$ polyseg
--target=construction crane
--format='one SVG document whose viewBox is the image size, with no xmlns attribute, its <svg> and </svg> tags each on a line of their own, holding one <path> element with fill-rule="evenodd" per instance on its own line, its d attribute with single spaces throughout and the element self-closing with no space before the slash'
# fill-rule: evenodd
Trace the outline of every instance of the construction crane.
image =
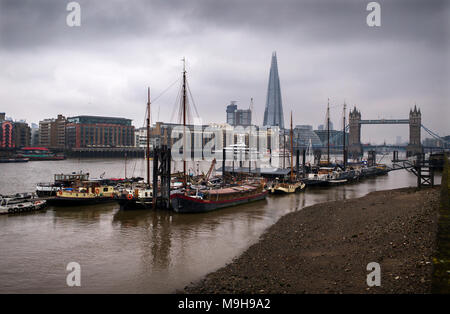
<svg viewBox="0 0 450 314">
<path fill-rule="evenodd" d="M 208 182 L 209 179 L 216 163 L 216 159 L 214 158 L 212 161 L 212 162 L 208 171 L 205 177 L 205 182 Z"/>
</svg>

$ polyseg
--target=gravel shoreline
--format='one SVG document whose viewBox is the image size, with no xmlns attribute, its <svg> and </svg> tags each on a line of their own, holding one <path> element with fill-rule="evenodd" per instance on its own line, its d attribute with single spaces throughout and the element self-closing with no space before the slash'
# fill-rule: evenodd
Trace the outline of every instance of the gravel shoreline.
<svg viewBox="0 0 450 314">
<path fill-rule="evenodd" d="M 412 188 L 373 192 L 361 198 L 317 204 L 286 215 L 264 233 L 259 241 L 228 265 L 208 275 L 204 279 L 184 288 L 184 293 L 431 293 L 432 257 L 436 247 L 437 222 L 439 206 L 439 187 L 435 188 L 419 190 Z M 368 272 L 366 268 L 369 262 L 378 262 L 381 267 L 381 286 L 369 288 L 366 283 Z"/>
</svg>

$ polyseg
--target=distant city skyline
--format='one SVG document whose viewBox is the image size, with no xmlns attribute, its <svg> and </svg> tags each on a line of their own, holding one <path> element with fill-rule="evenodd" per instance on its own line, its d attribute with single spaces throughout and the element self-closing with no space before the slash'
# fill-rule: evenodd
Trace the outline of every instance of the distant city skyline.
<svg viewBox="0 0 450 314">
<path fill-rule="evenodd" d="M 161 97 L 156 98 L 181 77 L 183 56 L 187 58 L 187 75 L 194 99 L 203 121 L 224 122 L 224 107 L 231 99 L 243 104 L 254 98 L 253 123 L 262 125 L 267 94 L 268 58 L 273 51 L 277 51 L 286 126 L 287 112 L 293 111 L 295 124 L 323 125 L 328 97 L 330 99 L 332 119 L 339 130 L 343 102 L 360 109 L 363 119 L 392 118 L 407 118 L 409 110 L 416 104 L 422 109 L 422 123 L 441 135 L 450 135 L 450 126 L 444 117 L 449 116 L 449 36 L 450 4 L 445 1 L 380 1 L 382 13 L 382 27 L 369 28 L 366 23 L 366 2 L 348 1 L 248 1 L 162 0 L 123 2 L 78 1 L 82 10 L 81 27 L 67 27 L 66 22 L 66 1 L 16 1 L 0 0 L 0 111 L 17 120 L 25 119 L 30 124 L 61 113 L 66 116 L 97 115 L 131 118 L 136 127 L 142 126 L 146 100 L 146 88 L 150 85 L 153 101 L 151 119 L 169 122 L 178 91 L 179 81 Z M 403 126 L 363 126 L 362 141 L 395 142 L 397 135 L 408 139 L 408 128 Z"/>
</svg>

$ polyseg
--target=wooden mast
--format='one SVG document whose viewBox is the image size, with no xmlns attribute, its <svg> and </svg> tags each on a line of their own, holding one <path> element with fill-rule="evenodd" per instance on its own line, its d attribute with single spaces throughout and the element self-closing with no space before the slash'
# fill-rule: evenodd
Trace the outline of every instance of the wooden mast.
<svg viewBox="0 0 450 314">
<path fill-rule="evenodd" d="M 285 130 L 283 127 L 283 169 L 285 169 L 285 159 L 286 155 L 285 157 L 286 149 L 286 141 Z"/>
<path fill-rule="evenodd" d="M 187 187 L 186 165 L 186 136 L 185 132 L 186 124 L 186 75 L 185 62 L 185 58 L 182 59 L 183 63 L 183 96 L 182 100 L 183 108 L 183 178 L 184 186 Z"/>
<path fill-rule="evenodd" d="M 292 110 L 291 113 L 290 129 L 290 133 L 291 151 L 291 168 L 290 177 L 292 183 L 293 181 L 293 125 L 292 114 Z"/>
<path fill-rule="evenodd" d="M 148 93 L 147 112 L 147 127 L 146 146 L 146 158 L 147 176 L 147 182 L 150 187 L 150 89 L 148 86 Z"/>
<path fill-rule="evenodd" d="M 344 100 L 343 113 L 343 164 L 344 172 L 346 169 L 347 160 L 346 151 L 346 130 L 345 132 L 346 126 L 346 104 Z"/>
<path fill-rule="evenodd" d="M 330 117 L 329 104 L 329 100 L 328 98 L 327 111 L 327 163 L 329 167 L 330 161 Z"/>
</svg>

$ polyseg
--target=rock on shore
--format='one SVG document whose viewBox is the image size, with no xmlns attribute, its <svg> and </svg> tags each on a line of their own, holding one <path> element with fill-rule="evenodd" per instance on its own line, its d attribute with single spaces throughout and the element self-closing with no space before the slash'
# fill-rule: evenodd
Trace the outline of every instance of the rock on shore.
<svg viewBox="0 0 450 314">
<path fill-rule="evenodd" d="M 418 190 L 411 188 L 393 190 L 374 192 L 357 199 L 329 202 L 307 207 L 284 216 L 263 235 L 260 240 L 232 262 L 219 270 L 208 275 L 204 279 L 185 288 L 184 293 L 427 293 L 431 291 L 432 264 L 430 260 L 436 245 L 437 220 L 439 205 L 439 188 Z M 381 267 L 381 287 L 368 287 L 366 281 L 369 272 L 366 268 L 369 262 L 378 262 Z"/>
</svg>

